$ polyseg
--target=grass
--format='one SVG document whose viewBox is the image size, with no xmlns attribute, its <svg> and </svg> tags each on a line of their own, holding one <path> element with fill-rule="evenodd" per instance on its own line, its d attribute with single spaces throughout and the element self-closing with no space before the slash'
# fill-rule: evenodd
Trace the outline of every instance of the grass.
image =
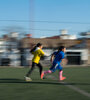
<svg viewBox="0 0 90 100">
<path fill-rule="evenodd" d="M 30 69 L 26 68 L 0 68 L 0 100 L 77 100 L 75 99 L 84 100 L 90 100 L 90 98 L 83 95 L 77 92 L 72 89 L 69 88 L 62 84 L 58 83 L 58 81 L 57 80 L 53 80 L 49 78 L 50 79 L 41 80 L 39 76 L 38 69 L 34 69 L 36 70 L 32 73 L 31 78 L 34 80 L 31 82 L 25 82 L 23 77 L 27 72 Z M 87 92 L 90 93 L 90 68 L 88 67 L 84 68 L 86 67 L 81 68 L 79 67 L 75 68 L 76 67 L 72 68 L 64 68 L 64 76 L 68 77 L 67 78 L 65 81 L 66 82 Z M 56 72 L 51 75 L 55 77 L 56 78 L 58 78 L 58 72 Z M 46 71 L 46 68 L 45 69 Z"/>
</svg>

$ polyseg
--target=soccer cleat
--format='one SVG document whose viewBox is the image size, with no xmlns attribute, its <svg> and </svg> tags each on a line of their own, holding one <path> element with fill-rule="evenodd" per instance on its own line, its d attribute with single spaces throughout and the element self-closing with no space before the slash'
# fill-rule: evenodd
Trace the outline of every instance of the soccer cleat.
<svg viewBox="0 0 90 100">
<path fill-rule="evenodd" d="M 29 77 L 26 77 L 25 75 L 25 81 L 29 82 L 33 80 Z"/>
<path fill-rule="evenodd" d="M 42 72 L 41 77 L 41 79 L 44 79 L 44 72 Z"/>
<path fill-rule="evenodd" d="M 46 79 L 45 75 L 43 78 L 44 79 Z"/>
<path fill-rule="evenodd" d="M 66 77 L 63 77 L 59 80 L 61 81 L 66 79 Z"/>
</svg>

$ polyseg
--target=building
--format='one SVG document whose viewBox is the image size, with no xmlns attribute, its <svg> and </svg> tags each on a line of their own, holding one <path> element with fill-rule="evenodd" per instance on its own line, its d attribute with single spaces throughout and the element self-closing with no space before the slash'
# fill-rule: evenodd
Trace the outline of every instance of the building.
<svg viewBox="0 0 90 100">
<path fill-rule="evenodd" d="M 66 30 L 62 30 L 62 34 L 60 36 L 56 36 L 41 38 L 32 38 L 29 36 L 26 37 L 19 40 L 15 38 L 17 36 L 13 37 L 13 36 L 5 40 L 1 40 L 0 44 L 3 45 L 1 51 L 10 50 L 12 49 L 12 54 L 10 51 L 10 55 L 9 57 L 11 60 L 13 62 L 9 64 L 13 65 L 13 64 L 17 66 L 19 65 L 23 66 L 27 66 L 29 65 L 29 61 L 31 60 L 33 56 L 31 55 L 30 54 L 30 49 L 38 43 L 42 43 L 44 47 L 43 50 L 49 54 L 49 55 L 51 55 L 53 51 L 54 51 L 59 48 L 58 47 L 63 45 L 67 48 L 66 52 L 66 56 L 67 56 L 69 62 L 67 63 L 70 65 L 85 65 L 85 64 L 89 65 L 90 63 L 90 39 L 88 38 L 82 39 L 84 38 L 79 39 L 75 38 L 68 38 L 69 35 L 68 35 Z M 44 62 L 42 63 L 45 63 L 45 61 L 49 61 L 50 59 L 50 57 L 51 56 L 47 57 L 46 57 Z M 65 35 L 67 38 L 65 38 L 64 39 Z M 15 62 L 18 61 L 20 62 Z M 62 37 L 63 35 L 63 38 Z"/>
<path fill-rule="evenodd" d="M 60 38 L 66 40 L 64 39 L 68 39 L 72 40 L 77 39 L 76 35 L 69 35 L 67 30 L 64 29 L 60 31 L 61 35 L 60 34 Z"/>
<path fill-rule="evenodd" d="M 75 40 L 70 39 L 72 40 L 66 39 L 64 40 L 59 38 L 55 39 L 54 37 L 54 39 L 50 38 L 26 38 L 22 39 L 22 44 L 23 44 L 22 46 L 25 50 L 25 48 L 29 49 L 33 47 L 35 44 L 39 43 L 39 42 L 43 44 L 44 48 L 42 49 L 50 55 L 52 54 L 52 52 L 56 50 L 59 46 L 63 45 L 67 48 L 66 53 L 66 55 L 69 61 L 68 64 L 71 65 L 81 65 L 90 64 L 88 63 L 90 59 L 89 59 L 88 55 L 89 53 L 88 48 L 84 47 L 83 42 L 82 40 L 77 40 L 73 39 Z M 44 60 L 50 60 L 50 57 L 48 57 Z M 87 43 L 88 46 L 90 44 L 88 43 Z M 87 41 L 89 42 L 89 40 Z"/>
</svg>

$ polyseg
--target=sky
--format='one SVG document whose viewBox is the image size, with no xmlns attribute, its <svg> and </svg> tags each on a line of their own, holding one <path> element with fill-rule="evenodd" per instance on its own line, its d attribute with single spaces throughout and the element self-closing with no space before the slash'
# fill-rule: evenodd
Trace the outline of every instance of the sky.
<svg viewBox="0 0 90 100">
<path fill-rule="evenodd" d="M 38 37 L 51 36 L 60 35 L 60 30 L 65 29 L 69 30 L 68 31 L 68 34 L 73 34 L 78 36 L 80 32 L 90 31 L 90 0 L 0 0 L 0 36 L 7 33 L 8 32 L 6 32 L 2 30 L 8 27 L 22 27 L 22 31 L 26 33 L 31 33 L 33 37 L 40 38 Z"/>
</svg>

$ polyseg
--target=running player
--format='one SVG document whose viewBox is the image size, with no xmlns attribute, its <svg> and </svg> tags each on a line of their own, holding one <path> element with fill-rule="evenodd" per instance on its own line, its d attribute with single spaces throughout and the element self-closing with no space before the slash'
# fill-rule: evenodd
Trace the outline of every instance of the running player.
<svg viewBox="0 0 90 100">
<path fill-rule="evenodd" d="M 43 71 L 42 76 L 41 74 L 41 78 L 43 78 L 45 74 L 51 73 L 56 71 L 58 68 L 59 72 L 59 80 L 63 80 L 67 78 L 62 76 L 63 72 L 63 67 L 61 65 L 61 61 L 62 63 L 65 59 L 64 60 L 65 56 L 64 58 L 66 48 L 64 46 L 60 46 L 58 50 L 59 51 L 54 52 L 51 57 L 52 66 L 51 67 L 48 71 Z"/>
<path fill-rule="evenodd" d="M 32 66 L 28 73 L 26 74 L 25 79 L 27 81 L 31 81 L 33 80 L 29 77 L 33 70 L 34 70 L 35 66 L 38 66 L 40 74 L 40 78 L 41 76 L 43 67 L 42 66 L 39 61 L 40 61 L 41 56 L 44 56 L 45 54 L 42 49 L 43 47 L 44 46 L 40 43 L 39 43 L 30 51 L 34 56 L 32 60 Z"/>
</svg>

